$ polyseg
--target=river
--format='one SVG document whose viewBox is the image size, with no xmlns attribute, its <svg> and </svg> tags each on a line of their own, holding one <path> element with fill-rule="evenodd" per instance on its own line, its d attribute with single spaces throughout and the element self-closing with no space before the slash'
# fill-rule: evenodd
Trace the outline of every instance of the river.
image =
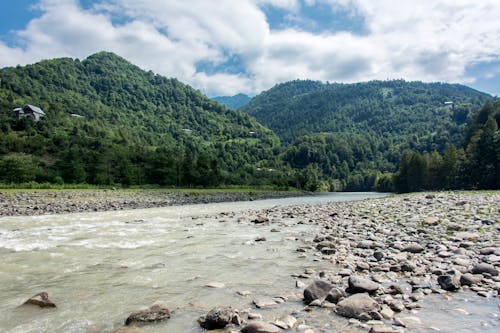
<svg viewBox="0 0 500 333">
<path fill-rule="evenodd" d="M 310 268 L 320 271 L 327 263 L 295 251 L 302 245 L 301 238 L 313 238 L 317 225 L 299 224 L 293 219 L 281 221 L 279 229 L 274 224 L 256 225 L 237 216 L 255 216 L 254 212 L 279 206 L 324 204 L 329 202 L 358 200 L 385 196 L 377 193 L 339 193 L 306 197 L 183 206 L 138 210 L 25 217 L 0 217 L 0 332 L 10 333 L 45 332 L 109 332 L 121 326 L 129 312 L 162 300 L 173 310 L 172 318 L 166 322 L 141 328 L 141 332 L 202 332 L 195 319 L 215 306 L 230 305 L 238 309 L 262 313 L 265 319 L 271 320 L 304 308 L 299 298 L 301 290 L 295 288 L 295 279 L 292 275 Z M 18 306 L 31 296 L 45 290 L 57 305 L 57 309 L 42 309 Z M 254 298 L 283 296 L 290 301 L 273 309 L 257 310 L 251 305 Z M 333 322 L 332 315 L 319 310 L 316 319 L 324 326 L 339 329 L 347 325 L 347 321 L 339 316 Z M 495 303 L 485 302 L 472 295 L 465 302 L 473 307 L 482 306 L 486 317 L 495 311 Z M 453 311 L 441 311 L 445 314 L 433 320 L 456 320 Z M 213 282 L 224 283 L 224 288 L 209 288 L 205 286 Z M 451 309 L 458 306 L 464 309 L 463 300 L 456 300 L 458 305 L 450 304 Z M 430 300 L 428 311 L 441 302 Z M 249 291 L 251 296 L 239 296 L 237 291 Z M 265 237 L 265 242 L 255 242 L 257 237 Z M 428 316 L 436 316 L 430 310 Z"/>
</svg>

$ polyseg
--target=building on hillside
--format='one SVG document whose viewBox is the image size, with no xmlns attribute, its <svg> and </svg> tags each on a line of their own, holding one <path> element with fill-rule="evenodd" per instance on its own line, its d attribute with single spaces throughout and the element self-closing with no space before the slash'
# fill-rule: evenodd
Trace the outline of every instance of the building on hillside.
<svg viewBox="0 0 500 333">
<path fill-rule="evenodd" d="M 35 121 L 39 121 L 41 117 L 43 117 L 46 115 L 39 107 L 31 105 L 27 105 L 21 108 L 17 108 L 13 109 L 13 112 L 15 116 L 19 119 L 27 117 L 32 117 Z"/>
</svg>

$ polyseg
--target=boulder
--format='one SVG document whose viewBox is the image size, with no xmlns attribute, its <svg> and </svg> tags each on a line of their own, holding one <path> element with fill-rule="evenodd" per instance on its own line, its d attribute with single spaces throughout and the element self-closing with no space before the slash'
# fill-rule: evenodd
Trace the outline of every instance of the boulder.
<svg viewBox="0 0 500 333">
<path fill-rule="evenodd" d="M 336 311 L 339 315 L 350 318 L 354 318 L 361 319 L 366 318 L 366 314 L 373 311 L 380 311 L 380 305 L 366 293 L 363 294 L 356 294 L 349 297 L 341 301 L 337 304 Z"/>
<path fill-rule="evenodd" d="M 138 324 L 142 324 L 160 321 L 165 320 L 170 318 L 170 311 L 164 304 L 160 303 L 156 303 L 151 306 L 147 308 L 138 310 L 131 313 L 127 318 L 124 325 Z"/>
<path fill-rule="evenodd" d="M 35 305 L 43 308 L 46 307 L 52 307 L 52 308 L 56 307 L 55 303 L 52 302 L 49 298 L 48 293 L 44 291 L 37 294 L 33 296 L 23 303 L 23 305 Z"/>
<path fill-rule="evenodd" d="M 241 331 L 243 333 L 276 333 L 280 332 L 280 328 L 274 325 L 264 322 L 259 321 L 255 321 L 247 324 Z"/>
<path fill-rule="evenodd" d="M 231 323 L 234 313 L 233 309 L 229 307 L 223 308 L 219 308 L 217 307 L 210 310 L 206 315 L 199 318 L 198 321 L 200 326 L 208 330 L 221 329 L 225 327 Z"/>
<path fill-rule="evenodd" d="M 354 276 L 350 276 L 348 280 L 348 288 L 345 290 L 349 293 L 355 294 L 358 293 L 363 293 L 367 292 L 371 294 L 375 292 L 380 288 L 379 284 L 370 280 Z"/>
<path fill-rule="evenodd" d="M 334 286 L 326 281 L 318 280 L 310 284 L 304 291 L 304 301 L 307 305 L 308 304 L 317 299 L 324 298 L 328 293 Z"/>
</svg>

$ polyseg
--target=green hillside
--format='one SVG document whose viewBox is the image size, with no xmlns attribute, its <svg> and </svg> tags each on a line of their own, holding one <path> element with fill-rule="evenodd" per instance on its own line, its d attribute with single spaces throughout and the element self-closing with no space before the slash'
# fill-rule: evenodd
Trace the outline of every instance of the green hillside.
<svg viewBox="0 0 500 333">
<path fill-rule="evenodd" d="M 232 184 L 246 184 L 269 181 L 255 174 L 260 167 L 272 167 L 279 141 L 273 133 L 242 112 L 230 110 L 175 79 L 171 79 L 145 71 L 112 53 L 101 52 L 81 61 L 68 58 L 49 60 L 22 67 L 0 69 L 0 166 L 10 165 L 11 176 L 0 175 L 0 182 L 32 181 L 85 182 L 96 184 L 141 184 L 150 183 L 178 186 Z M 12 115 L 13 108 L 28 104 L 40 107 L 47 114 L 38 123 L 29 118 L 18 119 Z"/>
<path fill-rule="evenodd" d="M 296 81 L 280 84 L 256 96 L 242 110 L 273 130 L 287 146 L 283 158 L 292 167 L 303 171 L 314 179 L 327 180 L 327 188 L 355 190 L 368 189 L 380 172 L 393 172 L 397 169 L 401 155 L 405 150 L 410 149 L 421 152 L 443 151 L 447 144 L 461 145 L 466 124 L 473 112 L 481 107 L 491 96 L 461 85 L 434 83 L 395 81 L 375 81 L 353 84 L 332 84 L 313 81 Z"/>
</svg>

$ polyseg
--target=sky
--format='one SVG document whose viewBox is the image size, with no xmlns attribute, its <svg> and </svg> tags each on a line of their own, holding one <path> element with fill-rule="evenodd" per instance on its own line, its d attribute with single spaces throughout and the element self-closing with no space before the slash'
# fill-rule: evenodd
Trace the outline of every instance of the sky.
<svg viewBox="0 0 500 333">
<path fill-rule="evenodd" d="M 142 68 L 169 77 L 174 77 L 211 96 L 245 94 L 254 95 L 279 83 L 296 79 L 306 79 L 348 83 L 374 80 L 403 79 L 412 81 L 461 83 L 494 95 L 500 96 L 500 0 L 1 0 L 0 5 L 0 68 L 34 63 L 41 60 L 62 57 L 83 59 L 99 51 L 114 52 Z"/>
</svg>

